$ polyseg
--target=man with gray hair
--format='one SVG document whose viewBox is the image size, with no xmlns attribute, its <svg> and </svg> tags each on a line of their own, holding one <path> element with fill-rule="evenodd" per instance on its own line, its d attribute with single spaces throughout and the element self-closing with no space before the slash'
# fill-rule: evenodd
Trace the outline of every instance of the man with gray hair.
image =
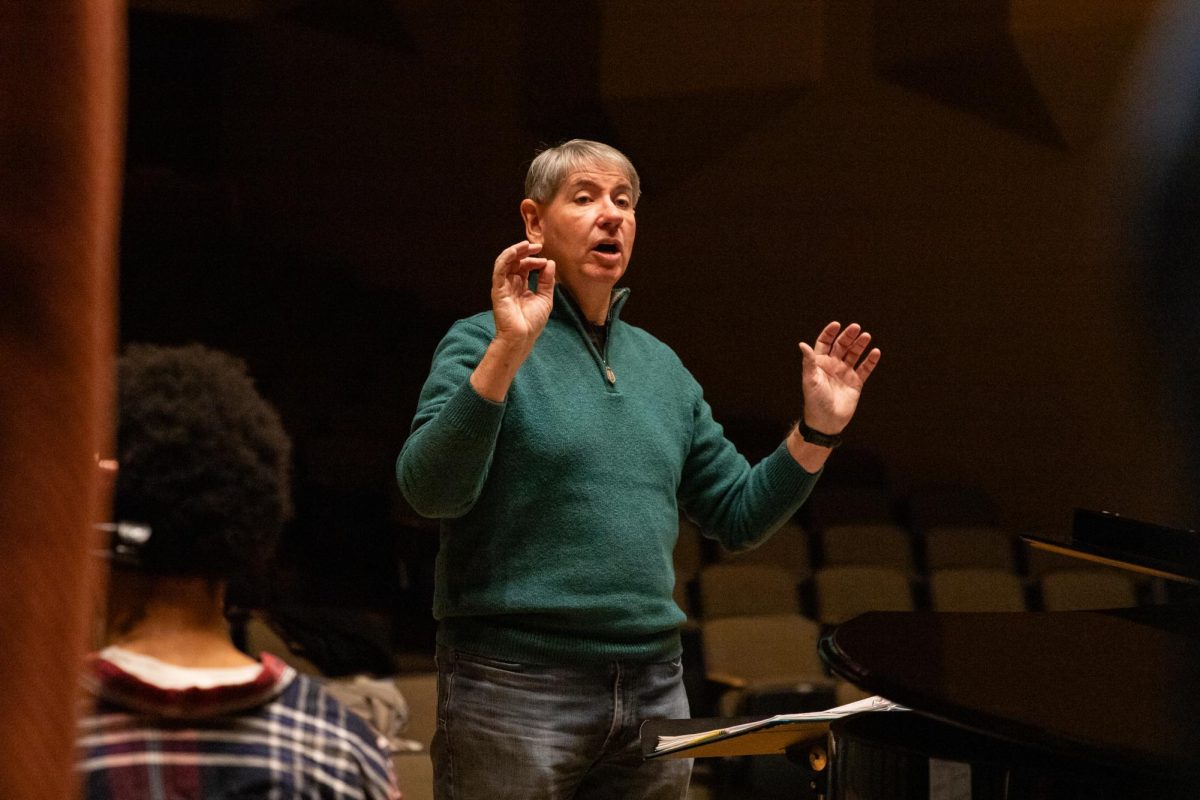
<svg viewBox="0 0 1200 800">
<path fill-rule="evenodd" d="M 434 611 L 438 620 L 439 716 L 433 751 L 438 798 L 684 798 L 690 761 L 642 761 L 637 727 L 644 718 L 688 716 L 680 661 L 683 614 L 673 601 L 673 555 L 680 508 L 728 549 L 747 549 L 763 540 L 798 510 L 856 408 L 862 387 L 881 357 L 859 325 L 827 324 L 812 346 L 801 342 L 802 417 L 777 450 L 752 468 L 724 436 L 694 379 L 667 345 L 619 318 L 630 291 L 616 288 L 633 254 L 640 180 L 626 156 L 603 143 L 573 140 L 541 152 L 530 165 L 520 209 L 527 238 L 500 253 L 492 273 L 491 310 L 455 323 L 438 347 L 396 470 L 403 493 L 418 513 L 441 519 Z"/>
</svg>

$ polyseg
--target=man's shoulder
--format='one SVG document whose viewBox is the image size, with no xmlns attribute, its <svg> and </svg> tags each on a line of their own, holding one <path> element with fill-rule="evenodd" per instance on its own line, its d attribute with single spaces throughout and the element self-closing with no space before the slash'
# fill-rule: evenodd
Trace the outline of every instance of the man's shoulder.
<svg viewBox="0 0 1200 800">
<path fill-rule="evenodd" d="M 462 326 L 467 326 L 482 329 L 493 334 L 495 333 L 495 323 L 493 311 L 487 310 L 457 320 L 450 330 Z"/>
<path fill-rule="evenodd" d="M 620 323 L 622 336 L 626 337 L 630 344 L 655 356 L 682 365 L 682 361 L 671 346 L 645 329 L 622 320 Z"/>
<path fill-rule="evenodd" d="M 444 334 L 437 348 L 437 355 L 441 356 L 450 353 L 474 353 L 486 347 L 495 335 L 495 324 L 491 312 L 482 312 L 456 320 Z"/>
<path fill-rule="evenodd" d="M 627 335 L 632 336 L 645 341 L 665 348 L 670 349 L 663 341 L 646 329 L 622 319 L 619 323 L 621 329 L 625 331 Z"/>
</svg>

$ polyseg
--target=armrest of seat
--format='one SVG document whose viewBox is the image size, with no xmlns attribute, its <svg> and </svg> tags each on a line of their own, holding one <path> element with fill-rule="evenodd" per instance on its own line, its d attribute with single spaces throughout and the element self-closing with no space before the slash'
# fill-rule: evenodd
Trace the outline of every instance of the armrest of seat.
<svg viewBox="0 0 1200 800">
<path fill-rule="evenodd" d="M 705 674 L 706 681 L 711 684 L 715 684 L 714 688 L 718 690 L 743 689 L 747 687 L 748 683 L 745 679 L 738 676 L 726 673 L 710 672 Z"/>
</svg>

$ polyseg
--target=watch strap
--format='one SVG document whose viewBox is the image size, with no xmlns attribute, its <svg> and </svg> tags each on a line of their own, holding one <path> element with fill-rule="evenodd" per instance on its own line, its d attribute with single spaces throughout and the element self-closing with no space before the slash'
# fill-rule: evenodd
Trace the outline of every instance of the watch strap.
<svg viewBox="0 0 1200 800">
<path fill-rule="evenodd" d="M 807 442 L 822 447 L 835 448 L 842 444 L 843 440 L 841 434 L 828 434 L 815 430 L 808 426 L 802 417 L 798 423 L 798 428 L 802 438 Z"/>
</svg>

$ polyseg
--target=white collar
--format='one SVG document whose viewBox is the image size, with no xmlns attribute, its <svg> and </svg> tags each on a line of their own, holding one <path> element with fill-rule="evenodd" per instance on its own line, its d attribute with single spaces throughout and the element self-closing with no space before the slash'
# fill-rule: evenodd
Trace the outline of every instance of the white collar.
<svg viewBox="0 0 1200 800">
<path fill-rule="evenodd" d="M 122 670 L 149 684 L 163 689 L 212 688 L 250 683 L 260 675 L 263 669 L 262 664 L 223 668 L 196 668 L 173 665 L 152 657 L 115 646 L 109 646 L 99 652 L 99 657 L 113 664 Z"/>
</svg>

